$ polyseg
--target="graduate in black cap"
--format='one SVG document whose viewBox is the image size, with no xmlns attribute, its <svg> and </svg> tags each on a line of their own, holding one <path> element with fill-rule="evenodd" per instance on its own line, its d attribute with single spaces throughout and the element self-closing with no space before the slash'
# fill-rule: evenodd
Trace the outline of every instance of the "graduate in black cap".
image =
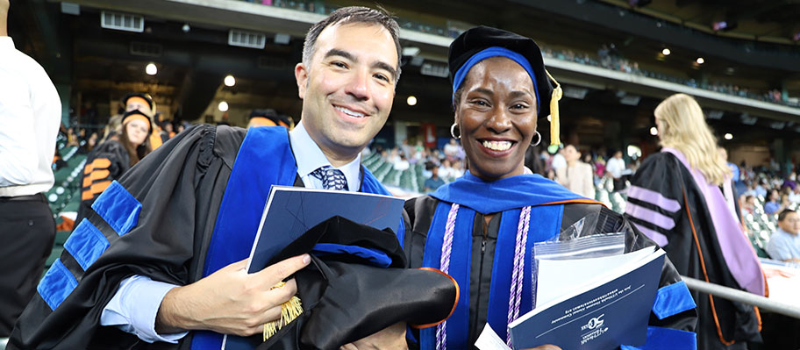
<svg viewBox="0 0 800 350">
<path fill-rule="evenodd" d="M 156 107 L 156 103 L 150 94 L 134 92 L 126 94 L 121 100 L 122 104 L 126 112 L 138 110 L 157 122 L 152 125 L 153 129 L 149 138 L 151 149 L 154 150 L 162 145 L 163 141 L 161 137 L 161 129 L 159 125 L 160 122 Z"/>
<path fill-rule="evenodd" d="M 81 177 L 81 203 L 79 210 L 78 218 L 82 218 L 86 210 L 94 201 L 114 180 L 118 180 L 134 165 L 152 151 L 150 140 L 153 124 L 151 119 L 143 111 L 133 110 L 123 113 L 120 132 L 96 147 L 88 156 Z"/>
<path fill-rule="evenodd" d="M 469 171 L 462 177 L 440 188 L 430 195 L 410 200 L 404 205 L 409 218 L 404 246 L 412 267 L 430 267 L 440 269 L 453 277 L 462 288 L 458 304 L 451 318 L 436 328 L 419 331 L 419 344 L 422 349 L 470 349 L 487 323 L 508 344 L 507 326 L 518 317 L 532 310 L 531 250 L 534 243 L 554 238 L 580 220 L 584 220 L 584 235 L 621 232 L 627 232 L 626 253 L 656 244 L 632 227 L 623 217 L 591 199 L 584 198 L 541 176 L 526 174 L 524 155 L 531 144 L 538 145 L 543 139 L 537 130 L 537 121 L 552 115 L 550 143 L 558 145 L 558 101 L 561 96 L 560 86 L 545 69 L 539 48 L 533 40 L 510 32 L 488 27 L 477 27 L 464 32 L 450 45 L 449 66 L 452 80 L 455 121 L 451 129 L 453 137 L 461 140 L 469 162 Z M 674 285 L 660 292 L 672 298 L 667 309 L 653 311 L 649 332 L 670 343 L 649 344 L 678 349 L 694 349 L 696 314 L 690 293 L 682 281 L 671 263 L 665 261 L 659 286 Z"/>
</svg>

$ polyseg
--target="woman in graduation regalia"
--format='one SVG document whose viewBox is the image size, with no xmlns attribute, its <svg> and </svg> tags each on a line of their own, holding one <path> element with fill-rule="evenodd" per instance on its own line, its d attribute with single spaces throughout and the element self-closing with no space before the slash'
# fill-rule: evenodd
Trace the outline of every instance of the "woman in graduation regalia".
<svg viewBox="0 0 800 350">
<path fill-rule="evenodd" d="M 693 98 L 684 94 L 675 94 L 664 101 L 655 109 L 655 118 L 662 147 L 661 152 L 648 157 L 632 179 L 625 214 L 642 232 L 655 241 L 665 250 L 680 274 L 715 284 L 743 290 L 759 295 L 765 295 L 766 284 L 757 258 L 737 219 L 738 211 L 733 203 L 727 202 L 720 188 L 731 175 L 731 171 L 717 152 L 716 141 L 705 121 L 702 110 Z M 697 292 L 691 292 L 698 306 L 698 344 L 701 349 L 746 349 L 748 340 L 760 342 L 760 316 L 754 307 Z"/>
<path fill-rule="evenodd" d="M 118 180 L 133 166 L 152 151 L 149 137 L 152 133 L 153 122 L 143 111 L 133 110 L 123 114 L 120 131 L 96 147 L 88 156 L 81 177 L 81 205 L 79 209 L 79 219 L 85 217 L 87 209 L 94 201 L 114 180 Z"/>
<path fill-rule="evenodd" d="M 557 101 L 562 93 L 557 82 L 554 90 L 544 66 L 540 50 L 533 40 L 516 34 L 488 27 L 478 27 L 465 32 L 450 45 L 449 66 L 453 83 L 455 122 L 451 129 L 454 137 L 460 138 L 469 161 L 469 172 L 430 195 L 410 200 L 404 205 L 408 216 L 404 246 L 412 267 L 433 267 L 450 274 L 461 287 L 460 298 L 452 316 L 444 324 L 416 333 L 421 349 L 470 349 L 487 323 L 508 344 L 507 325 L 532 309 L 531 264 L 530 253 L 534 243 L 557 237 L 561 231 L 582 219 L 589 233 L 627 232 L 626 252 L 656 244 L 639 233 L 623 218 L 595 201 L 583 198 L 538 175 L 525 174 L 524 156 L 532 141 L 541 142 L 541 135 L 536 131 L 537 119 L 552 114 L 551 138 L 554 144 L 559 144 Z M 677 349 L 694 348 L 696 315 L 689 292 L 668 259 L 663 266 L 661 280 L 659 293 L 672 302 L 655 304 L 648 331 L 648 343 L 643 349 L 655 346 Z"/>
</svg>

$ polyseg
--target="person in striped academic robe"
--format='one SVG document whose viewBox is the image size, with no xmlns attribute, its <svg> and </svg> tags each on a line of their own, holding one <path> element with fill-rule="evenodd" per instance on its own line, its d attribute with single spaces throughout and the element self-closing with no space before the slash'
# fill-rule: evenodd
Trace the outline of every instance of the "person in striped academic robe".
<svg viewBox="0 0 800 350">
<path fill-rule="evenodd" d="M 118 180 L 133 166 L 152 151 L 150 144 L 149 137 L 152 132 L 152 121 L 145 113 L 138 110 L 133 110 L 124 113 L 121 123 L 121 128 L 119 133 L 97 146 L 87 157 L 81 176 L 81 201 L 76 222 L 85 216 L 88 209 L 94 201 L 114 180 Z"/>
<path fill-rule="evenodd" d="M 536 131 L 537 121 L 552 115 L 551 143 L 559 144 L 557 101 L 560 97 L 560 88 L 545 70 L 540 50 L 533 40 L 510 32 L 488 27 L 476 27 L 465 32 L 450 45 L 449 60 L 454 96 L 455 122 L 451 130 L 454 138 L 460 138 L 468 159 L 469 171 L 462 177 L 440 188 L 432 194 L 407 201 L 405 207 L 408 216 L 404 246 L 411 265 L 438 268 L 451 275 L 461 287 L 461 296 L 452 316 L 436 328 L 413 332 L 421 349 L 474 349 L 474 343 L 487 323 L 509 345 L 507 326 L 518 317 L 534 309 L 532 294 L 531 250 L 534 243 L 557 238 L 561 232 L 579 221 L 583 222 L 583 234 L 626 233 L 626 253 L 656 244 L 641 234 L 623 217 L 593 200 L 586 199 L 539 175 L 525 174 L 524 157 L 527 149 L 541 141 L 541 135 Z M 694 349 L 696 315 L 690 293 L 670 261 L 664 260 L 657 299 L 650 317 L 647 342 L 642 348 Z"/>
<path fill-rule="evenodd" d="M 726 201 L 721 188 L 732 173 L 725 162 L 718 156 L 716 142 L 704 118 L 701 108 L 693 98 L 684 94 L 676 94 L 663 101 L 655 110 L 655 119 L 662 148 L 661 152 L 648 156 L 632 178 L 625 215 L 637 228 L 663 248 L 681 275 L 763 296 L 766 291 L 766 282 L 757 257 L 737 218 L 736 208 Z M 693 290 L 692 294 L 698 306 L 698 344 L 700 349 L 747 349 L 747 342 L 760 342 L 760 316 L 756 308 Z"/>
</svg>

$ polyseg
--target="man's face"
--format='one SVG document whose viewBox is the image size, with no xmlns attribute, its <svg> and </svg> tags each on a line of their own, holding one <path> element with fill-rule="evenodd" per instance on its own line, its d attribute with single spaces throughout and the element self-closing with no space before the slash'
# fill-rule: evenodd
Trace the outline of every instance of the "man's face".
<svg viewBox="0 0 800 350">
<path fill-rule="evenodd" d="M 397 70 L 398 54 L 390 33 L 384 26 L 361 23 L 337 24 L 325 28 L 320 34 L 316 43 L 316 48 L 308 67 L 303 63 L 297 65 L 295 71 L 300 97 L 303 101 L 303 124 L 311 137 L 327 155 L 347 155 L 362 150 L 385 124 L 392 107 Z"/>
<path fill-rule="evenodd" d="M 796 213 L 790 213 L 786 215 L 783 221 L 779 221 L 778 224 L 781 229 L 787 232 L 792 234 L 796 234 L 800 233 L 800 214 Z"/>
</svg>

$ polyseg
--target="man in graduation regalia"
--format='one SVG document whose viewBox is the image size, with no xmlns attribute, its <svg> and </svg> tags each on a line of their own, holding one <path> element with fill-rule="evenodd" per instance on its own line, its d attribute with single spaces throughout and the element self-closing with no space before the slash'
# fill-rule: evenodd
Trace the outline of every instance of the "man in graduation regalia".
<svg viewBox="0 0 800 350">
<path fill-rule="evenodd" d="M 261 333 L 266 323 L 280 318 L 281 307 L 298 289 L 293 279 L 280 288 L 271 288 L 309 263 L 310 256 L 302 255 L 284 260 L 251 275 L 244 270 L 271 185 L 312 187 L 389 194 L 360 163 L 359 153 L 383 126 L 392 106 L 395 87 L 400 74 L 398 24 L 383 12 L 357 6 L 339 9 L 310 29 L 304 46 L 303 61 L 294 68 L 300 96 L 303 101 L 302 120 L 290 134 L 286 128 L 237 128 L 203 125 L 183 132 L 139 163 L 95 201 L 86 219 L 79 223 L 65 244 L 65 251 L 41 281 L 35 299 L 27 307 L 11 335 L 10 349 L 165 348 L 194 349 L 220 348 L 223 334 L 250 335 Z M 387 348 L 405 347 L 405 326 L 393 327 L 362 340 L 366 346 L 378 341 Z M 403 236 L 402 222 L 397 234 Z"/>
<path fill-rule="evenodd" d="M 450 275 L 462 286 L 459 301 L 452 316 L 435 329 L 423 329 L 418 335 L 420 349 L 471 349 L 487 323 L 510 347 L 511 341 L 507 331 L 509 324 L 534 308 L 531 253 L 534 243 L 558 238 L 561 232 L 578 225 L 583 228 L 576 231 L 580 236 L 624 232 L 626 236 L 625 251 L 630 252 L 656 244 L 635 229 L 621 216 L 593 200 L 584 198 L 539 175 L 526 174 L 523 157 L 531 144 L 538 145 L 542 136 L 536 130 L 537 121 L 552 115 L 551 144 L 559 145 L 557 100 L 561 97 L 560 87 L 545 69 L 540 50 L 533 40 L 514 33 L 487 27 L 476 27 L 461 34 L 449 47 L 449 66 L 452 80 L 455 122 L 451 128 L 453 138 L 460 138 L 469 162 L 469 171 L 462 177 L 440 188 L 432 194 L 407 201 L 405 207 L 408 217 L 404 246 L 411 265 L 437 268 Z M 665 261 L 647 332 L 647 343 L 640 349 L 695 349 L 695 305 L 687 288 L 669 260 Z"/>
</svg>

